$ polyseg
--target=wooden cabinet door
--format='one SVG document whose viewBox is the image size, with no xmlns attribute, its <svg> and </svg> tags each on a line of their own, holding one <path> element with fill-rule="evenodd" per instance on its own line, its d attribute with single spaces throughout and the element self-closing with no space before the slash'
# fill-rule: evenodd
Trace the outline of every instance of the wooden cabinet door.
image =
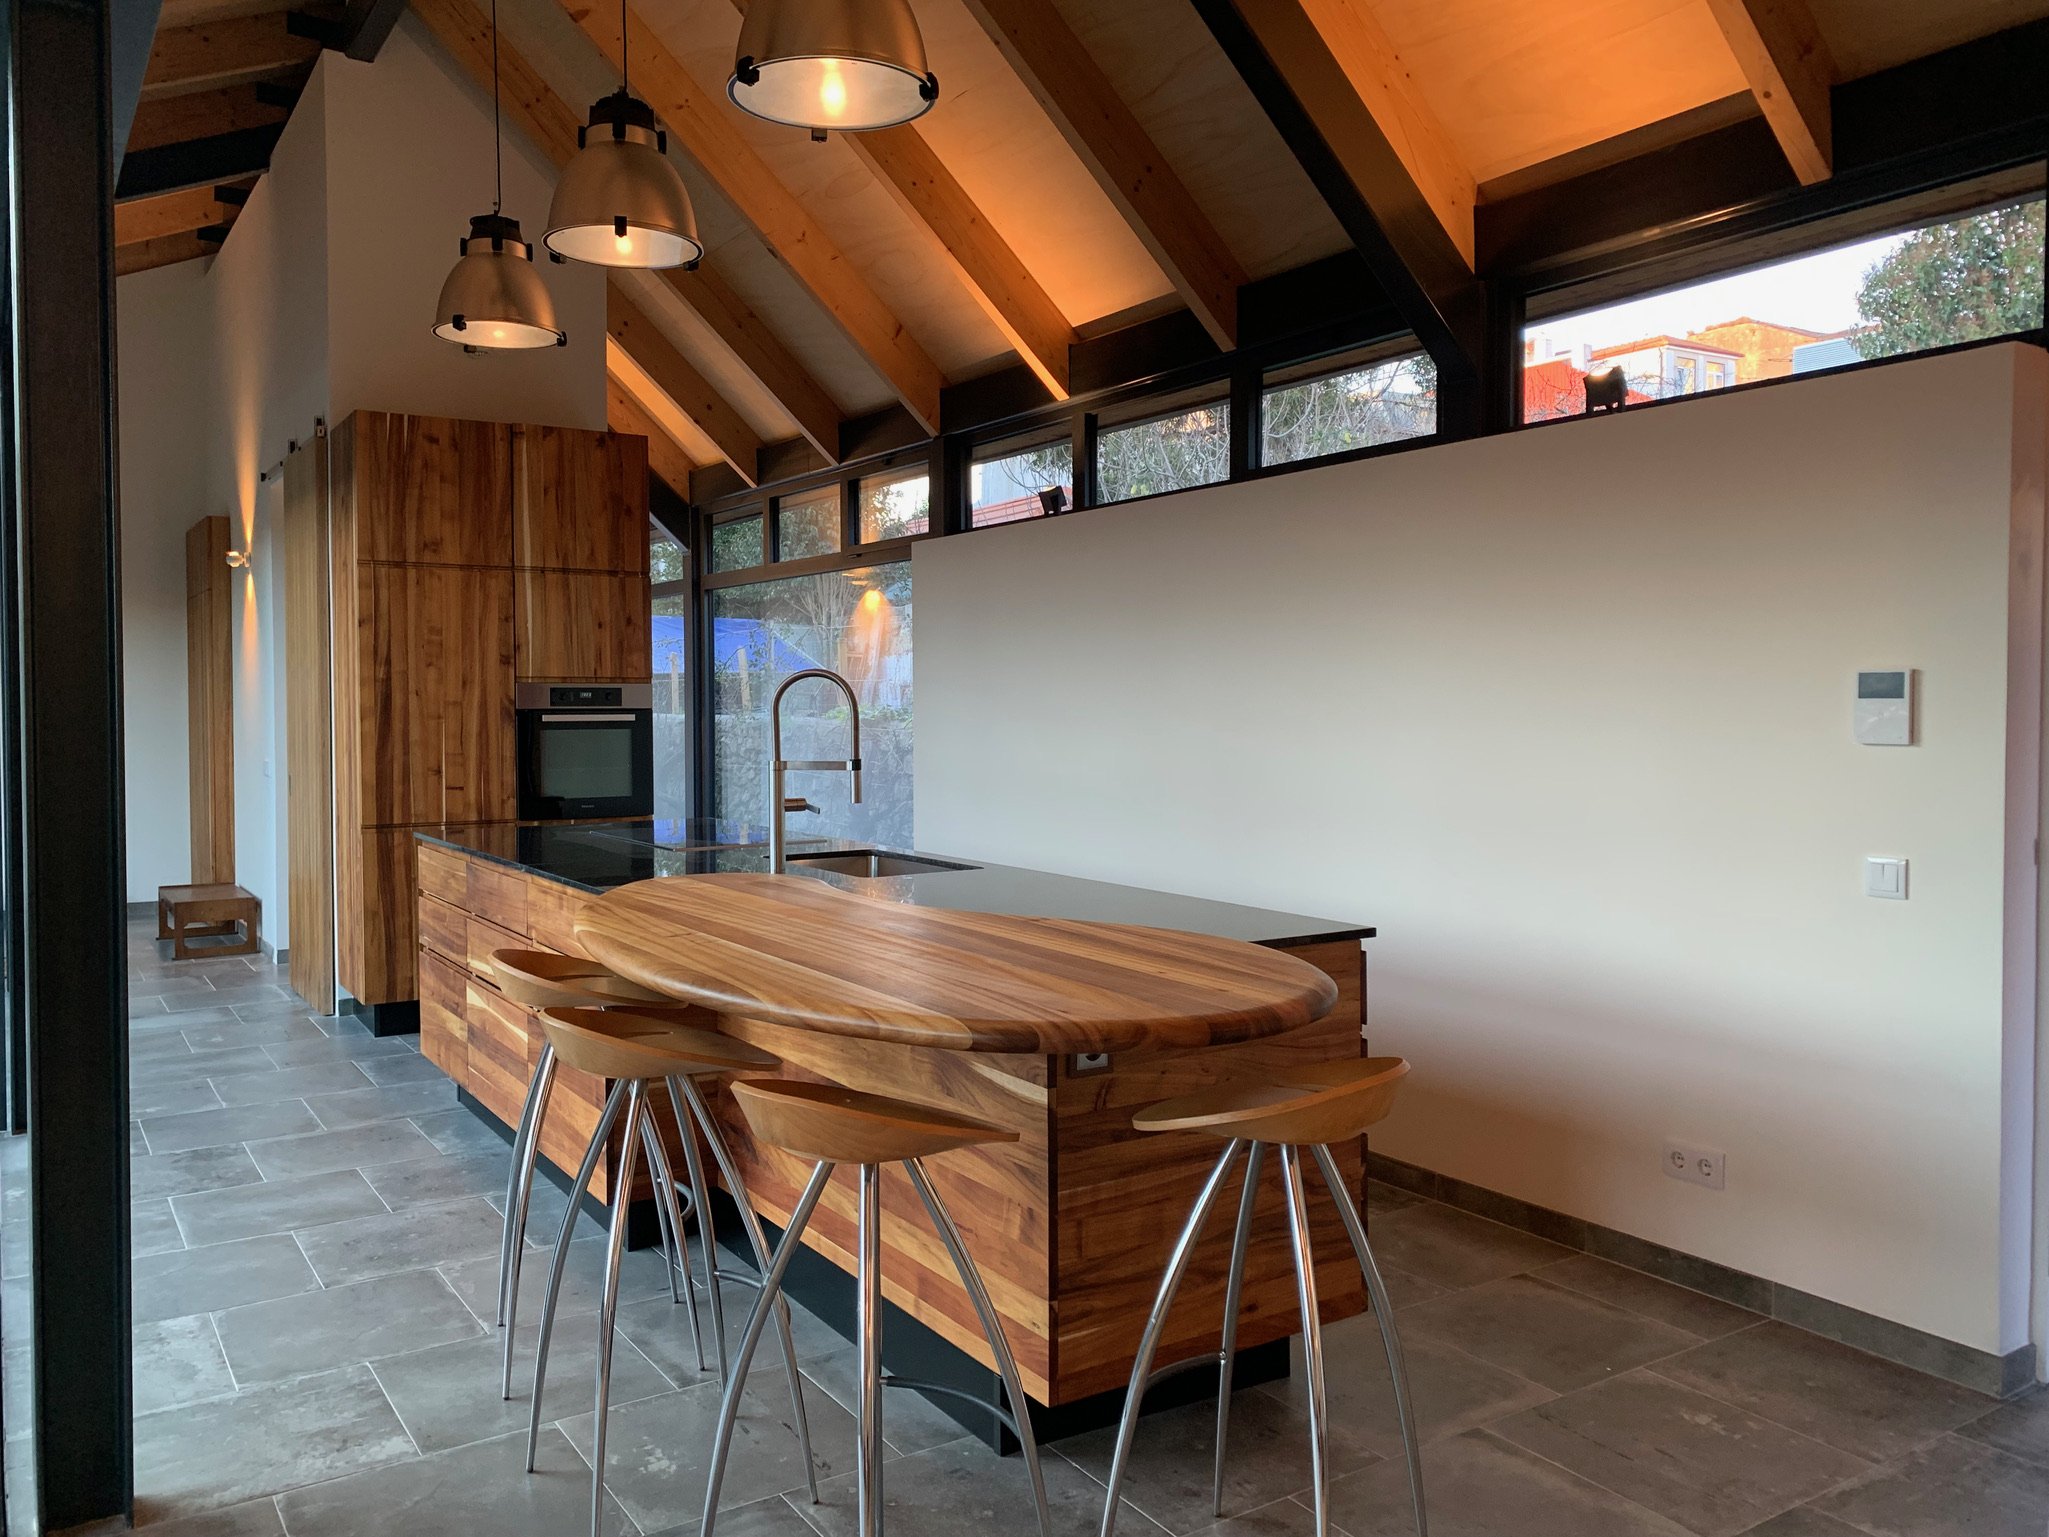
<svg viewBox="0 0 2049 1537">
<path fill-rule="evenodd" d="M 515 574 L 518 585 L 518 634 L 517 675 L 520 681 L 582 682 L 587 681 L 644 682 L 651 679 L 650 590 L 645 574 L 522 570 Z"/>
<path fill-rule="evenodd" d="M 400 680 L 406 815 L 401 820 L 417 824 L 504 821 L 516 817 L 513 602 L 512 572 L 420 566 L 404 569 L 406 596 L 404 675 Z"/>
<path fill-rule="evenodd" d="M 345 468 L 356 558 L 367 561 L 508 567 L 512 561 L 512 429 L 504 424 L 359 411 L 337 428 L 336 464 Z"/>
<path fill-rule="evenodd" d="M 513 524 L 515 565 L 525 568 L 645 573 L 648 569 L 647 440 L 633 435 L 538 426 L 514 428 Z"/>
</svg>

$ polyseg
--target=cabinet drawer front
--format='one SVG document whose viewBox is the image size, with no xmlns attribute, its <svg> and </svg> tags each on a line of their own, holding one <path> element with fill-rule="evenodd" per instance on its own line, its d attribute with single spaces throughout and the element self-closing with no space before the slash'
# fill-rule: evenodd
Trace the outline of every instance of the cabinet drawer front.
<svg viewBox="0 0 2049 1537">
<path fill-rule="evenodd" d="M 490 958 L 492 952 L 502 949 L 522 950 L 530 947 L 526 937 L 503 929 L 483 919 L 471 916 L 466 919 L 466 957 L 469 970 L 486 983 L 489 991 L 496 993 L 497 989 L 491 973 Z"/>
<path fill-rule="evenodd" d="M 528 933 L 528 878 L 522 873 L 473 859 L 468 867 L 466 898 L 462 904 L 471 913 L 523 938 Z"/>
<path fill-rule="evenodd" d="M 468 1089 L 507 1126 L 517 1126 L 539 1047 L 531 1016 L 523 1008 L 472 979 L 466 991 Z"/>
<path fill-rule="evenodd" d="M 430 950 L 458 966 L 467 966 L 468 946 L 467 929 L 469 916 L 459 908 L 423 891 L 419 901 L 419 939 L 423 949 Z"/>
<path fill-rule="evenodd" d="M 459 1084 L 466 1086 L 468 1077 L 467 972 L 432 951 L 423 950 L 419 965 L 421 1054 Z"/>
<path fill-rule="evenodd" d="M 555 882 L 535 878 L 530 880 L 527 911 L 529 931 L 535 944 L 567 955 L 584 956 L 585 952 L 577 940 L 574 927 L 576 916 L 591 898 L 587 893 Z"/>
<path fill-rule="evenodd" d="M 466 902 L 468 859 L 451 851 L 421 844 L 418 853 L 419 887 L 423 894 L 433 896 L 460 909 Z"/>
</svg>

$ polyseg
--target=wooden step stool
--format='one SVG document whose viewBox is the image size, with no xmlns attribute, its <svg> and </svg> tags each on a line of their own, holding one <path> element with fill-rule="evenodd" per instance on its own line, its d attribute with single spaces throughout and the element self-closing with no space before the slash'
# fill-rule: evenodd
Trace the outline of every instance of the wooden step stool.
<svg viewBox="0 0 2049 1537">
<path fill-rule="evenodd" d="M 160 886 L 158 901 L 158 940 L 171 939 L 175 959 L 255 954 L 259 949 L 259 899 L 245 889 L 232 883 Z M 220 938 L 238 934 L 240 938 L 225 944 L 194 949 L 186 942 L 192 938 Z"/>
</svg>

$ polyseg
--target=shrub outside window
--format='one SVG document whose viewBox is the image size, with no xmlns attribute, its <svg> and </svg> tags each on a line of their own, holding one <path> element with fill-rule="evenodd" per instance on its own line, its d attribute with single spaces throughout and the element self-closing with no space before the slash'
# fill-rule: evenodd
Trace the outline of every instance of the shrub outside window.
<svg viewBox="0 0 2049 1537">
<path fill-rule="evenodd" d="M 1100 503 L 1105 504 L 1217 483 L 1228 479 L 1230 455 L 1230 414 L 1228 401 L 1215 401 L 1178 412 L 1098 431 L 1095 474 Z"/>
<path fill-rule="evenodd" d="M 1029 519 L 1046 514 L 1043 493 L 1055 491 L 1063 508 L 1074 506 L 1072 442 L 1066 437 L 1024 448 L 999 446 L 970 465 L 969 501 L 971 526 L 979 528 Z"/>
<path fill-rule="evenodd" d="M 1326 362 L 1271 374 L 1262 399 L 1260 463 L 1267 466 L 1291 463 L 1428 436 L 1437 430 L 1437 380 L 1434 362 L 1421 352 L 1334 369 Z"/>
</svg>

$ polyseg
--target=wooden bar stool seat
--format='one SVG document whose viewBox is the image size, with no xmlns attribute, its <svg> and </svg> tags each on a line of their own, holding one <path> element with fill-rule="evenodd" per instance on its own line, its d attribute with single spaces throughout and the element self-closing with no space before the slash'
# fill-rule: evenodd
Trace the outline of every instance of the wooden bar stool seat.
<svg viewBox="0 0 2049 1537">
<path fill-rule="evenodd" d="M 1009 1403 L 989 1406 L 1019 1439 L 1033 1486 L 1041 1537 L 1052 1537 L 1047 1498 L 1027 1401 L 1003 1327 L 959 1231 L 930 1182 L 921 1161 L 926 1157 L 975 1146 L 1018 1141 L 1017 1133 L 931 1106 L 813 1081 L 741 1079 L 730 1090 L 757 1141 L 815 1162 L 775 1253 L 728 1378 L 715 1433 L 699 1537 L 714 1537 L 719 1498 L 746 1375 L 772 1304 L 779 1304 L 782 1281 L 835 1167 L 844 1164 L 858 1168 L 857 1266 L 858 1428 L 855 1455 L 858 1530 L 862 1537 L 878 1537 L 882 1530 L 881 1333 L 880 1166 L 892 1162 L 904 1167 L 980 1319 Z M 890 1385 L 932 1388 L 892 1376 Z"/>
<path fill-rule="evenodd" d="M 620 1270 L 637 1156 L 643 1150 L 678 1255 L 682 1253 L 682 1214 L 664 1143 L 653 1121 L 650 1086 L 664 1083 L 671 1100 L 686 1162 L 722 1381 L 740 1380 L 727 1370 L 722 1302 L 709 1190 L 696 1140 L 702 1135 L 730 1188 L 764 1279 L 772 1267 L 766 1243 L 734 1161 L 700 1088 L 699 1080 L 735 1071 L 775 1068 L 780 1059 L 701 1024 L 714 1017 L 702 1010 L 635 1007 L 548 1007 L 539 1016 L 550 1073 L 555 1062 L 613 1085 L 570 1191 L 569 1210 L 557 1239 L 543 1304 L 531 1399 L 526 1470 L 534 1472 L 552 1331 L 579 1202 L 623 1115 L 622 1154 L 612 1194 L 612 1209 L 599 1319 L 597 1383 L 592 1450 L 592 1537 L 602 1536 L 607 1419 Z M 816 1479 L 787 1303 L 773 1297 L 797 1433 L 814 1501 Z M 703 1349 L 693 1297 L 689 1318 L 703 1370 Z M 508 1362 L 513 1313 L 508 1302 Z M 513 1257 L 513 1287 L 516 1292 L 518 1256 Z M 682 1264 L 686 1287 L 690 1285 L 686 1255 Z"/>
<path fill-rule="evenodd" d="M 1328 1145 L 1358 1137 L 1388 1114 L 1409 1064 L 1401 1058 L 1381 1057 L 1303 1065 L 1276 1079 L 1235 1080 L 1153 1105 L 1135 1114 L 1132 1125 L 1141 1133 L 1197 1133 L 1226 1143 L 1173 1248 L 1137 1352 L 1110 1468 L 1101 1537 L 1113 1535 L 1121 1487 L 1160 1336 L 1200 1234 L 1241 1155 L 1247 1158 L 1229 1264 L 1222 1335 L 1212 1509 L 1220 1518 L 1236 1332 L 1260 1174 L 1268 1148 L 1278 1151 L 1300 1313 L 1309 1401 L 1316 1537 L 1329 1534 L 1326 1395 L 1322 1341 L 1301 1154 L 1308 1151 L 1335 1201 L 1362 1271 L 1388 1363 L 1406 1458 L 1417 1537 L 1428 1537 L 1419 1449 L 1403 1359 L 1386 1288 L 1371 1251 L 1359 1212 Z"/>
<path fill-rule="evenodd" d="M 488 964 L 490 976 L 508 998 L 529 1008 L 666 1004 L 679 1009 L 688 1007 L 632 982 L 587 959 L 536 950 L 502 949 L 491 952 Z"/>
</svg>

